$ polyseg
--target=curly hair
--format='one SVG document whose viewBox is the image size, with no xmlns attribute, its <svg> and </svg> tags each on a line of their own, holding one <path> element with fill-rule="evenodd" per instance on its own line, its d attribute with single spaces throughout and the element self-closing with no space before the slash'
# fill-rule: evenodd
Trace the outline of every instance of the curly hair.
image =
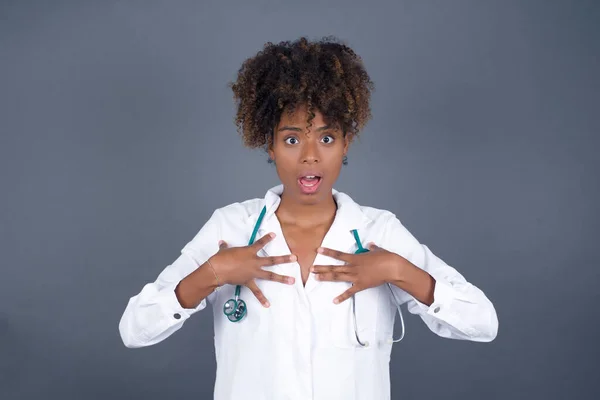
<svg viewBox="0 0 600 400">
<path fill-rule="evenodd" d="M 237 80 L 230 84 L 237 107 L 235 123 L 246 147 L 267 149 L 273 139 L 273 131 L 285 109 L 292 114 L 298 106 L 305 105 L 307 109 L 309 129 L 317 109 L 328 124 L 335 123 L 352 140 L 371 118 L 370 99 L 374 85 L 365 69 L 361 58 L 350 48 L 333 37 L 327 37 L 317 41 L 309 41 L 304 36 L 294 41 L 284 41 L 277 44 L 267 42 L 261 51 L 244 62 L 238 71 Z"/>
</svg>

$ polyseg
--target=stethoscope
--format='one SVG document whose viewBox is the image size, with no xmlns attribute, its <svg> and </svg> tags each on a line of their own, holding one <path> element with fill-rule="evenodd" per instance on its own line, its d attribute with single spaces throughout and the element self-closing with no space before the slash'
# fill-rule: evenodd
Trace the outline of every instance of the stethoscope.
<svg viewBox="0 0 600 400">
<path fill-rule="evenodd" d="M 226 301 L 223 308 L 223 312 L 231 322 L 239 322 L 247 315 L 247 307 L 245 301 L 240 298 L 241 285 L 236 285 L 234 297 Z M 400 338 L 396 339 L 390 338 L 389 343 L 397 343 L 403 339 L 405 331 L 404 322 L 402 312 L 394 293 L 388 282 L 387 284 L 388 288 L 395 303 L 400 316 L 402 332 Z M 361 347 L 369 347 L 369 342 L 360 340 L 357 327 L 355 307 L 355 296 L 351 296 L 352 301 L 353 321 L 356 340 Z M 250 239 L 248 245 L 252 245 L 254 242 L 260 226 L 266 213 L 266 206 L 263 208 L 255 225 Z M 354 254 L 359 254 L 369 252 L 369 250 L 364 248 L 361 243 L 357 230 L 352 230 L 357 245 L 357 249 Z"/>
</svg>

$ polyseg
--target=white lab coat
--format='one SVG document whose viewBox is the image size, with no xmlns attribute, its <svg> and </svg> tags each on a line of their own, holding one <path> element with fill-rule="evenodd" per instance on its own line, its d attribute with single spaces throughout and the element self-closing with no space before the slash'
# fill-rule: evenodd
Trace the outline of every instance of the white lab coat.
<svg viewBox="0 0 600 400">
<path fill-rule="evenodd" d="M 265 309 L 245 286 L 240 296 L 247 304 L 248 314 L 241 322 L 231 323 L 223 313 L 224 302 L 233 297 L 235 286 L 225 286 L 209 295 L 207 300 L 213 306 L 214 338 L 217 366 L 214 396 L 215 400 L 285 400 L 377 400 L 390 398 L 389 362 L 396 306 L 386 285 L 362 291 L 355 295 L 358 332 L 361 340 L 370 342 L 368 347 L 360 347 L 356 344 L 350 299 L 336 306 L 332 300 L 351 286 L 345 282 L 318 282 L 311 273 L 304 288 L 297 262 L 265 268 L 278 273 L 295 277 L 295 286 L 261 280 L 256 282 L 272 305 Z M 364 247 L 369 241 L 404 257 L 433 276 L 436 281 L 433 304 L 428 307 L 392 284 L 399 304 L 407 303 L 409 312 L 419 315 L 432 332 L 443 337 L 488 343 L 497 336 L 498 322 L 495 308 L 482 291 L 470 283 L 458 272 L 435 255 L 424 245 L 420 244 L 391 212 L 359 205 L 346 194 L 333 190 L 338 209 L 334 222 L 324 239 L 322 246 L 350 253 L 357 249 L 351 230 L 357 229 Z M 269 189 L 265 197 L 232 204 L 217 210 L 189 243 L 184 246 L 178 259 L 164 269 L 155 282 L 146 284 L 138 294 L 129 300 L 119 325 L 121 337 L 127 347 L 135 348 L 152 345 L 166 339 L 182 327 L 187 319 L 207 306 L 206 298 L 194 309 L 183 309 L 173 292 L 178 282 L 218 251 L 218 240 L 223 239 L 231 246 L 246 246 L 262 208 L 266 204 L 267 210 L 256 239 L 274 231 L 277 235 L 258 255 L 285 255 L 290 253 L 274 211 L 278 208 L 282 185 Z M 317 254 L 315 265 L 342 264 L 337 260 Z"/>
</svg>

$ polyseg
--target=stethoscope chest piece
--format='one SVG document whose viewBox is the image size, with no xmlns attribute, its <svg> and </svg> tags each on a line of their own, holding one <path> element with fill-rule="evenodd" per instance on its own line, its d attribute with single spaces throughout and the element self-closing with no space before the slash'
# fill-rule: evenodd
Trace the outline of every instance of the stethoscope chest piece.
<svg viewBox="0 0 600 400">
<path fill-rule="evenodd" d="M 237 299 L 229 299 L 224 305 L 223 311 L 229 320 L 233 322 L 237 322 L 243 319 L 246 314 L 247 310 L 246 304 L 243 300 Z"/>
<path fill-rule="evenodd" d="M 235 294 L 233 299 L 227 300 L 223 306 L 223 312 L 231 322 L 237 322 L 242 320 L 246 315 L 246 311 L 247 309 L 245 300 L 240 300 L 240 292 L 241 288 L 238 284 L 235 289 Z"/>
</svg>

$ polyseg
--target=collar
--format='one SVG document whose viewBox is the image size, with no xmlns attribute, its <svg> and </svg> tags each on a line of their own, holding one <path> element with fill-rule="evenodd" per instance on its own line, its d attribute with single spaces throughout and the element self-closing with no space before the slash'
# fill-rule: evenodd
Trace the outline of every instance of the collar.
<svg viewBox="0 0 600 400">
<path fill-rule="evenodd" d="M 332 228 L 335 226 L 336 230 L 349 232 L 354 229 L 362 229 L 370 223 L 371 219 L 364 213 L 359 205 L 348 195 L 335 189 L 332 189 L 332 194 L 337 205 L 336 215 L 333 223 Z M 269 189 L 266 193 L 264 198 L 259 204 L 258 209 L 251 213 L 248 219 L 248 223 L 253 226 L 256 222 L 263 207 L 266 206 L 266 212 L 261 225 L 261 231 L 264 231 L 263 227 L 270 227 L 276 219 L 275 213 L 280 204 L 284 186 L 280 184 Z"/>
<path fill-rule="evenodd" d="M 351 231 L 356 228 L 363 241 L 366 236 L 361 230 L 371 221 L 363 212 L 360 206 L 347 195 L 332 188 L 332 193 L 337 205 L 337 211 L 332 225 L 323 240 L 322 246 L 343 252 L 354 252 L 357 247 L 354 236 Z M 278 185 L 268 190 L 264 199 L 258 202 L 258 208 L 249 216 L 247 228 L 249 237 L 263 207 L 266 206 L 266 212 L 258 232 L 257 239 L 270 232 L 277 232 L 277 237 L 262 248 L 261 252 L 265 255 L 269 256 L 284 255 L 289 253 L 289 249 L 281 231 L 279 223 L 275 213 L 281 201 L 281 195 L 283 191 L 283 185 Z M 329 258 L 318 253 L 315 260 L 316 265 L 323 265 L 341 263 L 340 261 Z M 305 288 L 307 292 L 319 286 L 319 282 L 315 280 L 311 272 Z"/>
</svg>

